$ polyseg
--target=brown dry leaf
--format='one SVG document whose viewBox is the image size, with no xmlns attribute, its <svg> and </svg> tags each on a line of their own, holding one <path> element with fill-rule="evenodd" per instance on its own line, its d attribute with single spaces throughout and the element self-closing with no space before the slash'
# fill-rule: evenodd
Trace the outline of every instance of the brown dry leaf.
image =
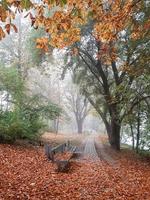
<svg viewBox="0 0 150 200">
<path fill-rule="evenodd" d="M 10 34 L 10 29 L 11 25 L 10 24 L 6 24 L 5 27 L 6 32 L 9 34 Z"/>
<path fill-rule="evenodd" d="M 17 27 L 13 24 L 11 24 L 11 25 L 16 33 L 18 32 L 18 31 Z"/>
<path fill-rule="evenodd" d="M 5 34 L 1 26 L 0 27 L 0 40 L 2 40 L 5 36 Z"/>
</svg>

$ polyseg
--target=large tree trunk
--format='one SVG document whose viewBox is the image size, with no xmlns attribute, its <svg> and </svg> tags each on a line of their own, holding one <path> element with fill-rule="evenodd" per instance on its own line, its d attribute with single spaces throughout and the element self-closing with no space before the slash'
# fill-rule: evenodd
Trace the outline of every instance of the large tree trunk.
<svg viewBox="0 0 150 200">
<path fill-rule="evenodd" d="M 103 120 L 103 122 L 104 122 L 107 133 L 109 140 L 110 142 L 111 134 L 111 126 L 107 121 Z"/>
<path fill-rule="evenodd" d="M 111 131 L 112 132 L 108 133 L 109 137 L 109 142 L 112 148 L 116 150 L 120 150 L 120 138 L 121 122 L 120 117 L 118 112 L 117 105 L 115 104 L 111 105 L 110 105 L 109 109 L 111 120 L 110 118 L 111 122 L 110 124 L 111 130 Z"/>
<path fill-rule="evenodd" d="M 103 122 L 104 122 L 108 137 L 110 145 L 112 145 L 110 146 L 116 150 L 120 150 L 120 136 L 121 124 L 120 120 L 117 119 L 112 116 L 111 123 L 109 123 L 103 116 L 102 118 Z M 116 116 L 115 114 L 114 116 Z"/>
<path fill-rule="evenodd" d="M 113 119 L 111 122 L 111 132 L 109 137 L 109 141 L 112 148 L 116 150 L 120 150 L 120 135 L 121 125 L 118 121 Z"/>
</svg>

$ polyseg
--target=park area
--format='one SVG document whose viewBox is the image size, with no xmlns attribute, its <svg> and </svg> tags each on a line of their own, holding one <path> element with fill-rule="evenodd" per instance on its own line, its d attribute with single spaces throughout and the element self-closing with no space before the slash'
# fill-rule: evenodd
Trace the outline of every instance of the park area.
<svg viewBox="0 0 150 200">
<path fill-rule="evenodd" d="M 50 200 L 48 199 L 60 200 L 64 199 L 69 200 L 74 200 L 78 199 L 85 200 L 87 199 L 92 200 L 134 200 L 149 200 L 150 192 L 150 159 L 141 157 L 127 149 L 123 149 L 121 153 L 113 152 L 105 143 L 104 138 L 98 137 L 96 139 L 97 143 L 102 145 L 96 145 L 96 149 L 97 155 L 91 148 L 91 144 L 89 144 L 89 137 L 87 141 L 90 152 L 87 148 L 87 146 L 83 156 L 71 160 L 69 172 L 65 173 L 56 172 L 55 168 L 55 164 L 48 160 L 44 152 L 44 148 L 40 147 L 13 145 L 0 145 L 0 199 L 9 200 L 13 200 L 18 199 L 22 200 L 29 199 Z M 93 143 L 93 138 L 90 138 L 90 142 Z M 62 141 L 62 134 L 61 139 Z"/>
<path fill-rule="evenodd" d="M 0 200 L 106 200 L 150 200 L 150 0 L 0 0 Z"/>
</svg>

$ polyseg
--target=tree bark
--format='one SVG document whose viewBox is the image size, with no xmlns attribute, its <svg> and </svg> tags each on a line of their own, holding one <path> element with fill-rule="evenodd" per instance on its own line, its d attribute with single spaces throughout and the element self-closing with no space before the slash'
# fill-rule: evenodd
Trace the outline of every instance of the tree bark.
<svg viewBox="0 0 150 200">
<path fill-rule="evenodd" d="M 101 117 L 104 123 L 107 133 L 109 142 L 112 148 L 114 148 L 116 150 L 120 150 L 120 136 L 121 124 L 121 120 L 120 122 L 119 117 L 116 111 L 116 108 L 113 107 L 113 109 L 111 109 L 113 113 L 113 115 L 111 112 L 111 122 L 108 122 L 108 121 L 104 115 L 100 114 Z"/>
<path fill-rule="evenodd" d="M 111 125 L 111 132 L 109 137 L 109 141 L 112 148 L 116 150 L 120 150 L 120 137 L 121 123 L 120 124 L 117 120 L 113 119 L 112 118 Z"/>
<path fill-rule="evenodd" d="M 130 125 L 131 132 L 132 140 L 132 148 L 134 151 L 135 147 L 135 141 L 134 136 L 133 127 L 131 123 Z"/>
<path fill-rule="evenodd" d="M 139 108 L 138 112 L 137 125 L 137 131 L 136 144 L 136 153 L 140 152 L 139 151 L 139 147 L 140 135 L 140 103 L 138 107 Z"/>
</svg>

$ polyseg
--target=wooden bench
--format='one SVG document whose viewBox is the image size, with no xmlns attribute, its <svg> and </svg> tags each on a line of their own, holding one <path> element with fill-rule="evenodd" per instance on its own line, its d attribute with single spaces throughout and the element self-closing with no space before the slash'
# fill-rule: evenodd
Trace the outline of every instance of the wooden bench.
<svg viewBox="0 0 150 200">
<path fill-rule="evenodd" d="M 78 147 L 70 145 L 70 142 L 68 142 L 57 146 L 53 148 L 51 148 L 47 143 L 45 146 L 45 153 L 48 159 L 52 161 L 52 162 L 56 164 L 56 171 L 59 172 L 68 172 L 70 165 L 70 161 L 72 157 L 73 159 L 74 155 L 75 152 L 77 148 Z M 61 158 L 54 158 L 54 155 L 58 153 L 59 155 L 59 153 L 63 153 L 65 154 L 59 157 Z"/>
<path fill-rule="evenodd" d="M 70 152 L 66 152 L 65 154 L 65 158 L 63 155 L 63 158 L 62 158 L 55 160 L 56 167 L 56 171 L 59 172 L 68 172 L 70 167 L 70 161 L 71 159 L 73 154 Z"/>
<path fill-rule="evenodd" d="M 67 151 L 74 153 L 76 151 L 77 147 L 75 146 L 69 146 Z"/>
<path fill-rule="evenodd" d="M 68 171 L 70 167 L 70 161 L 73 157 L 74 158 L 75 153 L 77 148 L 76 146 L 72 146 L 70 145 L 68 146 L 66 152 L 67 150 L 67 155 L 65 156 L 65 160 L 63 157 L 62 161 L 60 158 L 60 160 L 56 160 L 55 162 L 57 167 L 56 171 L 59 172 L 68 172 Z"/>
<path fill-rule="evenodd" d="M 45 154 L 49 160 L 52 160 L 50 161 L 54 162 L 54 155 L 57 153 L 61 153 L 59 152 L 63 153 L 65 151 L 66 147 L 66 143 L 59 145 L 53 148 L 51 148 L 51 146 L 47 144 L 45 146 Z"/>
</svg>

